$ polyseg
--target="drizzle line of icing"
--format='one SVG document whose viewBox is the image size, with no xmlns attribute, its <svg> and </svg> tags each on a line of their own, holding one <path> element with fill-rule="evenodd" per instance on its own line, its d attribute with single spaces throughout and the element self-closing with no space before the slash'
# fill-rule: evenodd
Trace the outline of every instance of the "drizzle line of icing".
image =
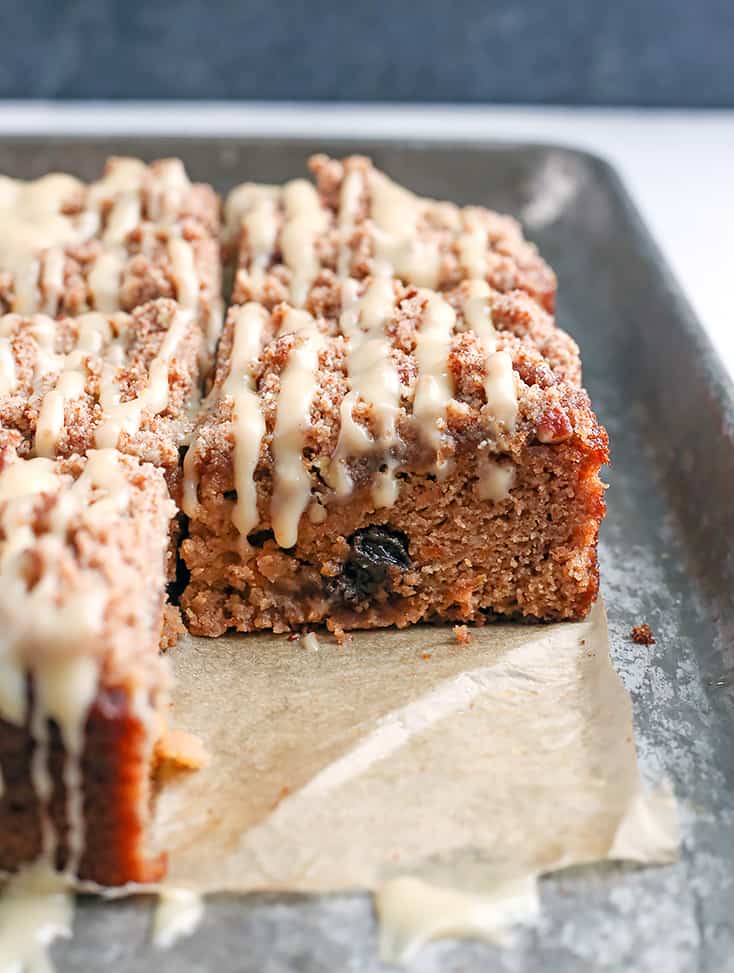
<svg viewBox="0 0 734 973">
<path fill-rule="evenodd" d="M 249 368 L 260 354 L 264 331 L 268 318 L 267 312 L 258 304 L 250 303 L 238 310 L 235 320 L 235 327 L 229 374 L 223 385 L 222 394 L 232 396 L 234 411 L 234 475 L 237 498 L 232 517 L 244 543 L 248 534 L 258 522 L 257 493 L 254 476 L 259 457 L 261 441 L 265 433 L 265 425 L 258 394 Z"/>
<path fill-rule="evenodd" d="M 515 430 L 518 407 L 512 360 L 511 356 L 506 352 L 496 350 L 496 332 L 492 323 L 490 300 L 491 289 L 485 281 L 474 280 L 467 283 L 462 308 L 465 320 L 471 329 L 481 339 L 487 356 L 484 388 L 489 413 L 504 424 L 511 434 Z"/>
<path fill-rule="evenodd" d="M 275 539 L 280 547 L 288 548 L 296 545 L 300 517 L 307 508 L 311 495 L 311 479 L 304 462 L 303 450 L 310 421 L 311 406 L 315 395 L 319 354 L 326 343 L 313 317 L 306 312 L 288 308 L 279 333 L 295 332 L 299 340 L 291 352 L 282 375 L 272 447 L 274 462 L 274 484 L 271 503 L 271 516 Z"/>
<path fill-rule="evenodd" d="M 128 234 L 140 225 L 142 218 L 142 195 L 146 192 L 148 200 L 148 217 L 167 231 L 170 264 L 179 302 L 186 307 L 198 307 L 199 279 L 192 245 L 182 237 L 177 221 L 183 199 L 191 185 L 179 160 L 167 160 L 150 167 L 135 159 L 111 159 L 103 178 L 87 186 L 72 176 L 54 173 L 29 183 L 0 176 L 0 266 L 13 277 L 12 311 L 23 314 L 41 312 L 56 316 L 64 289 L 65 249 L 83 244 L 100 234 L 104 248 L 92 263 L 87 283 L 96 311 L 119 311 L 121 276 L 127 254 L 126 241 Z"/>
<path fill-rule="evenodd" d="M 401 385 L 399 373 L 392 359 L 390 343 L 386 336 L 386 327 L 393 315 L 395 295 L 392 280 L 378 277 L 371 281 L 361 298 L 357 297 L 358 283 L 353 280 L 346 280 L 342 289 L 343 309 L 340 319 L 340 329 L 349 342 L 347 361 L 347 380 L 350 391 L 341 404 L 341 427 L 336 449 L 331 462 L 332 483 L 337 496 L 346 496 L 352 491 L 352 482 L 346 462 L 352 457 L 376 451 L 386 455 L 385 470 L 376 474 L 372 497 L 378 507 L 391 506 L 397 497 L 398 486 L 394 473 L 397 463 L 388 453 L 397 441 L 396 423 L 400 405 Z M 374 418 L 377 439 L 372 438 L 364 427 L 354 420 L 353 409 L 359 398 L 369 406 Z"/>
<path fill-rule="evenodd" d="M 131 436 L 138 432 L 144 409 L 158 415 L 168 407 L 170 393 L 169 371 L 176 352 L 191 323 L 191 311 L 177 309 L 165 333 L 159 350 L 150 365 L 146 385 L 137 397 L 123 401 L 118 383 L 118 371 L 122 356 L 105 361 L 100 382 L 100 403 L 104 416 L 96 430 L 96 445 L 100 448 L 117 447 L 120 433 L 124 432 Z"/>
<path fill-rule="evenodd" d="M 427 292 L 425 296 L 425 302 L 421 324 L 416 339 L 415 355 L 419 372 L 414 395 L 413 412 L 423 438 L 437 454 L 436 469 L 442 468 L 440 454 L 447 406 L 453 395 L 453 381 L 449 371 L 449 356 L 456 317 L 454 310 L 440 295 Z"/>
</svg>

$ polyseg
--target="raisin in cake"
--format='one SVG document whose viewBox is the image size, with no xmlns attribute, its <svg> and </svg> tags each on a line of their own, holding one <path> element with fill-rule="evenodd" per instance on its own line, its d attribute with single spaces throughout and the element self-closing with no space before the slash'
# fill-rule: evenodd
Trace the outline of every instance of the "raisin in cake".
<svg viewBox="0 0 734 973">
<path fill-rule="evenodd" d="M 273 307 L 282 300 L 300 307 L 319 272 L 327 268 L 341 277 L 391 275 L 407 283 L 442 290 L 452 289 L 464 280 L 484 280 L 501 293 L 520 288 L 551 313 L 554 309 L 556 282 L 553 272 L 524 237 L 516 220 L 477 206 L 464 207 L 419 197 L 392 181 L 366 158 L 354 156 L 340 161 L 317 155 L 310 162 L 317 186 L 299 178 L 278 187 L 245 182 L 230 193 L 225 206 L 227 247 L 237 250 L 237 270 L 233 299 L 237 304 L 255 300 Z"/>
<path fill-rule="evenodd" d="M 223 336 L 210 408 L 201 420 L 186 462 L 185 506 L 191 532 L 181 549 L 191 577 L 182 601 L 185 618 L 193 632 L 215 636 L 227 630 L 286 629 L 323 621 L 335 630 L 442 620 L 477 621 L 496 616 L 547 619 L 581 618 L 598 591 L 596 539 L 605 504 L 598 470 L 607 458 L 607 440 L 582 389 L 557 377 L 530 337 L 494 327 L 491 295 L 477 296 L 469 308 L 440 294 L 381 276 L 372 279 L 335 281 L 320 314 L 282 304 L 271 311 L 253 302 L 231 310 Z"/>
<path fill-rule="evenodd" d="M 58 869 L 107 885 L 156 880 L 163 872 L 163 859 L 147 848 L 146 827 L 150 811 L 152 766 L 160 716 L 167 700 L 168 670 L 158 644 L 167 640 L 164 565 L 173 506 L 161 471 L 112 449 L 92 450 L 86 459 L 19 458 L 13 449 L 4 448 L 0 460 L 0 872 L 40 858 Z"/>
</svg>

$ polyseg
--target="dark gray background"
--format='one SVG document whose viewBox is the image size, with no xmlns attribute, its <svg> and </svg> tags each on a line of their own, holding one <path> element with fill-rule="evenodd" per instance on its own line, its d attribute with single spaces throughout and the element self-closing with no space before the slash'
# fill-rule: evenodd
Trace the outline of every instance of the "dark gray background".
<svg viewBox="0 0 734 973">
<path fill-rule="evenodd" d="M 672 106 L 734 106 L 734 0 L 342 0 L 75 0 L 0 0 L 0 98 L 181 98 L 334 99 Z"/>
</svg>

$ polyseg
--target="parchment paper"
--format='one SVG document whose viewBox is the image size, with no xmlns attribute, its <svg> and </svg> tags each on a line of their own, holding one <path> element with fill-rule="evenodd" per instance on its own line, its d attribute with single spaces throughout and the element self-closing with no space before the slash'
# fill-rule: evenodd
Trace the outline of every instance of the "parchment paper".
<svg viewBox="0 0 734 973">
<path fill-rule="evenodd" d="M 408 876 L 442 889 L 494 895 L 499 885 L 571 865 L 613 858 L 651 863 L 673 861 L 678 851 L 678 829 L 674 798 L 664 789 L 652 795 L 643 792 L 634 746 L 631 703 L 610 663 L 605 613 L 600 603 L 584 623 L 543 626 L 498 625 L 472 630 L 472 643 L 461 646 L 450 627 L 362 633 L 342 648 L 324 634 L 316 651 L 283 636 L 252 636 L 209 640 L 186 637 L 172 653 L 176 679 L 172 721 L 201 737 L 212 759 L 203 771 L 175 775 L 165 783 L 157 804 L 156 839 L 169 850 L 169 883 L 205 892 L 267 890 L 320 892 L 359 888 L 375 890 Z"/>
</svg>

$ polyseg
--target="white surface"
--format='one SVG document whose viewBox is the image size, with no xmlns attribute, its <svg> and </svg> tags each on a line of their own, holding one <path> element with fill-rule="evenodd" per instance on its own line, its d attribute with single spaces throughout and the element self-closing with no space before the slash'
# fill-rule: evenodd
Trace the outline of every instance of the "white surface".
<svg viewBox="0 0 734 973">
<path fill-rule="evenodd" d="M 4 134 L 162 134 L 202 135 L 252 134 L 356 137 L 365 141 L 371 138 L 502 139 L 549 141 L 590 150 L 606 158 L 618 169 L 732 376 L 734 372 L 734 319 L 730 294 L 734 263 L 734 112 L 676 112 L 568 109 L 401 106 L 226 103 L 51 104 L 0 103 L 0 137 Z"/>
</svg>

